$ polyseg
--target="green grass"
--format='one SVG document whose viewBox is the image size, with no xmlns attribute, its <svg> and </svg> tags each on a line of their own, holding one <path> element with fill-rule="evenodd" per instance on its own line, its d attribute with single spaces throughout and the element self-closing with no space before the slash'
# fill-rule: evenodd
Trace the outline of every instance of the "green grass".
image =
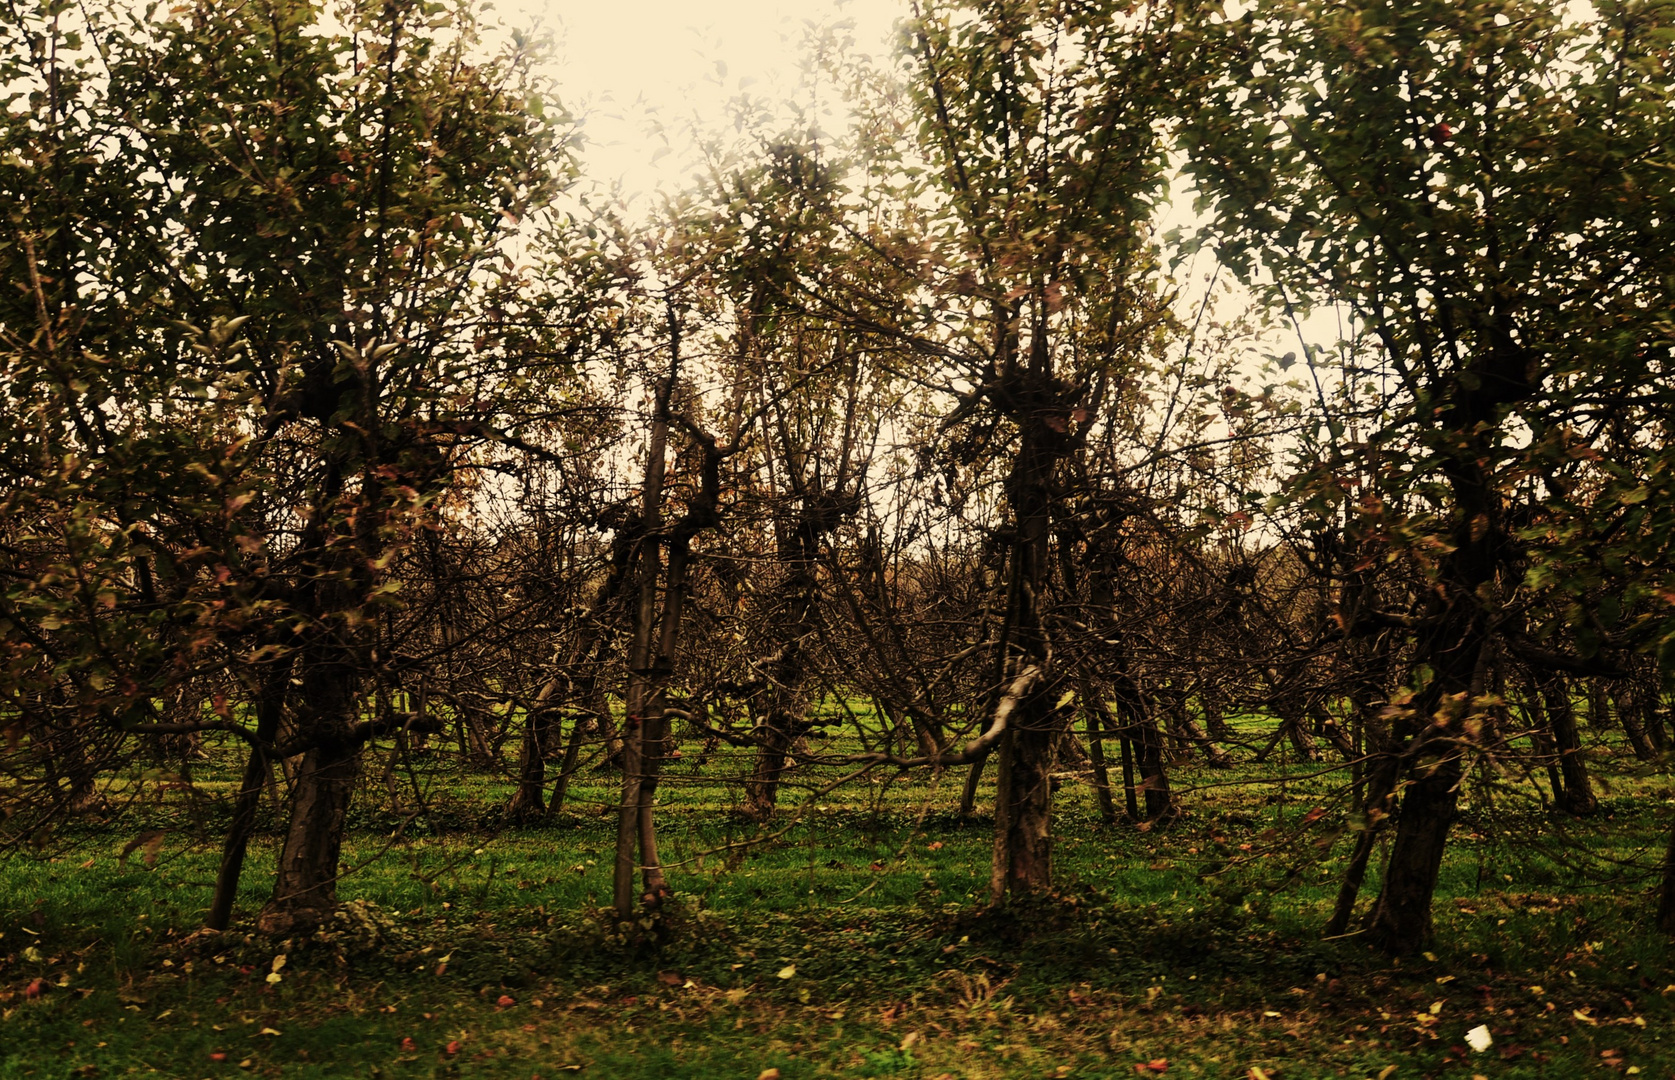
<svg viewBox="0 0 1675 1080">
<path fill-rule="evenodd" d="M 784 1077 L 1132 1077 L 1167 1059 L 1167 1076 L 1268 1077 L 1485 1076 L 1675 1075 L 1671 943 L 1652 929 L 1645 871 L 1668 826 L 1669 780 L 1596 746 L 1604 812 L 1557 843 L 1534 790 L 1521 783 L 1469 793 L 1437 898 L 1438 944 L 1427 958 L 1393 963 L 1349 940 L 1319 941 L 1349 845 L 1337 800 L 1344 778 L 1299 762 L 1175 772 L 1189 816 L 1166 831 L 1100 826 L 1089 787 L 1068 777 L 1057 799 L 1059 896 L 1023 910 L 985 913 L 990 823 L 956 818 L 959 779 L 866 782 L 811 797 L 833 772 L 794 773 L 775 832 L 810 798 L 800 822 L 774 839 L 738 847 L 765 831 L 733 813 L 742 758 L 722 754 L 698 769 L 699 744 L 687 742 L 661 793 L 662 845 L 680 901 L 656 944 L 620 942 L 594 910 L 609 899 L 614 776 L 591 770 L 578 774 L 566 813 L 546 827 L 501 828 L 506 778 L 466 773 L 439 751 L 389 791 L 376 754 L 353 816 L 340 897 L 371 904 L 378 930 L 275 943 L 252 935 L 192 936 L 209 898 L 216 857 L 220 805 L 145 787 L 111 824 L 76 823 L 42 851 L 0 858 L 0 1078 L 100 1075 L 348 1077 L 551 1076 L 752 1078 L 772 1067 Z M 271 817 L 248 862 L 238 914 L 248 920 L 262 903 L 275 850 Z M 197 790 L 225 794 L 237 757 L 221 748 L 193 770 Z M 120 851 L 142 829 L 169 829 L 153 861 Z M 1465 1031 L 1486 1023 L 1496 1043 L 1483 1055 L 1465 1050 Z"/>
</svg>

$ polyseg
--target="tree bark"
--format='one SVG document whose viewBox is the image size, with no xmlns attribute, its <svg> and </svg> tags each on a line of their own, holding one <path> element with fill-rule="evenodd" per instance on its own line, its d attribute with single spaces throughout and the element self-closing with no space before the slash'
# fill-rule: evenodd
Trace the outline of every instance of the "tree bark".
<svg viewBox="0 0 1675 1080">
<path fill-rule="evenodd" d="M 1064 417 L 1049 425 L 1051 417 L 1033 412 L 1020 418 L 1020 450 L 1005 484 L 1015 529 L 1009 574 L 1007 614 L 1001 637 L 1020 665 L 1036 666 L 1044 673 L 1014 710 L 1015 717 L 998 746 L 995 837 L 991 871 L 990 902 L 1047 891 L 1052 885 L 1051 830 L 1052 788 L 1050 777 L 1065 718 L 1050 696 L 1061 684 L 1051 674 L 1051 653 L 1041 611 L 1050 579 L 1050 518 L 1053 502 L 1052 479 L 1064 447 Z M 1061 392 L 1047 377 L 1044 334 L 1038 326 L 1033 364 L 1035 378 L 1022 379 L 1012 392 L 1021 398 L 1027 391 L 1042 395 L 1067 415 L 1069 408 L 1056 400 Z"/>
<path fill-rule="evenodd" d="M 1100 809 L 1101 820 L 1105 825 L 1114 824 L 1118 817 L 1115 807 L 1104 749 L 1104 710 L 1087 703 L 1083 710 L 1088 739 L 1088 754 L 1094 775 L 1096 795 Z M 1082 692 L 1085 702 L 1091 697 L 1089 684 L 1084 679 Z"/>
<path fill-rule="evenodd" d="M 1371 855 L 1390 815 L 1393 791 L 1399 772 L 1399 763 L 1392 757 L 1381 758 L 1370 774 L 1366 801 L 1363 807 L 1364 821 L 1337 897 L 1334 912 L 1325 929 L 1325 937 L 1336 937 L 1347 933 Z"/>
<path fill-rule="evenodd" d="M 552 742 L 550 701 L 558 687 L 558 678 L 548 680 L 526 714 L 520 754 L 518 782 L 507 813 L 510 820 L 521 824 L 544 816 L 547 812 L 545 785 L 545 762 L 551 751 Z"/>
<path fill-rule="evenodd" d="M 355 667 L 345 659 L 316 664 L 304 672 L 302 693 L 312 721 L 306 729 L 317 741 L 302 757 L 292 792 L 288 829 L 281 852 L 273 894 L 258 919 L 258 930 L 275 937 L 311 929 L 327 920 L 338 905 L 336 891 L 344 826 L 358 773 L 361 743 L 350 735 L 358 681 Z"/>
<path fill-rule="evenodd" d="M 271 746 L 277 738 L 291 670 L 290 662 L 284 662 L 264 680 L 256 704 L 256 745 L 251 747 L 234 804 L 232 819 L 225 839 L 213 896 L 205 924 L 210 930 L 225 931 L 229 925 L 250 837 L 253 833 L 261 795 L 271 775 L 271 763 L 263 746 Z"/>
<path fill-rule="evenodd" d="M 1012 897 L 1046 891 L 1052 884 L 1051 777 L 1061 727 L 1044 689 L 1032 690 L 1005 731 L 998 749 L 995 838 L 991 872 L 990 895 L 993 904 Z"/>
<path fill-rule="evenodd" d="M 1615 691 L 1616 714 L 1637 759 L 1643 761 L 1649 761 L 1656 757 L 1656 750 L 1648 736 L 1644 722 L 1647 711 L 1646 704 L 1656 700 L 1655 686 L 1650 693 L 1635 680 L 1624 681 Z"/>
<path fill-rule="evenodd" d="M 1556 676 L 1543 683 L 1540 690 L 1546 709 L 1563 784 L 1562 793 L 1556 793 L 1559 808 L 1572 816 L 1580 817 L 1589 816 L 1597 810 L 1597 800 L 1592 792 L 1567 683 L 1562 676 Z"/>
<path fill-rule="evenodd" d="M 1440 757 L 1411 775 L 1402 799 L 1395 841 L 1386 867 L 1384 887 L 1367 920 L 1368 938 L 1393 956 L 1419 952 L 1432 938 L 1432 901 L 1448 835 L 1455 816 L 1462 763 L 1458 750 L 1442 749 Z"/>
<path fill-rule="evenodd" d="M 1675 935 L 1675 828 L 1672 828 L 1670 840 L 1666 850 L 1660 893 L 1660 899 L 1657 917 L 1657 924 L 1660 930 L 1667 934 Z"/>
</svg>

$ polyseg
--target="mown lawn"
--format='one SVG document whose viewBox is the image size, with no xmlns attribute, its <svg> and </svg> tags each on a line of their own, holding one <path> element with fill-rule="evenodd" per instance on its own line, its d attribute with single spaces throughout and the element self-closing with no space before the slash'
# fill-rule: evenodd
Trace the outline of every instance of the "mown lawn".
<svg viewBox="0 0 1675 1080">
<path fill-rule="evenodd" d="M 701 746 L 687 742 L 662 792 L 663 845 L 681 901 L 661 925 L 624 936 L 595 910 L 609 899 L 611 773 L 580 772 L 565 812 L 546 827 L 501 827 L 505 778 L 465 772 L 441 752 L 385 782 L 377 759 L 357 808 L 340 895 L 353 903 L 341 926 L 310 941 L 193 933 L 209 898 L 215 843 L 221 808 L 178 786 L 118 784 L 114 821 L 77 823 L 32 852 L 0 858 L 0 1076 L 556 1077 L 823 1077 L 1398 1077 L 1675 1076 L 1675 982 L 1669 940 L 1652 930 L 1647 875 L 1672 814 L 1670 780 L 1596 746 L 1605 806 L 1600 818 L 1556 831 L 1531 782 L 1513 778 L 1494 791 L 1471 789 L 1437 901 L 1438 945 L 1422 959 L 1391 962 L 1348 940 L 1319 940 L 1347 850 L 1340 775 L 1303 762 L 1176 771 L 1187 816 L 1166 830 L 1100 825 L 1089 786 L 1067 775 L 1058 800 L 1060 896 L 1018 910 L 985 912 L 990 822 L 956 817 L 960 777 L 865 780 L 819 795 L 823 775 L 798 776 L 776 823 L 760 827 L 733 813 L 740 760 L 720 755 L 700 766 Z M 248 922 L 262 902 L 275 849 L 271 834 L 251 853 L 239 915 Z M 199 792 L 225 790 L 234 760 L 220 751 L 192 777 Z M 1465 1033 L 1483 1024 L 1494 1045 L 1473 1052 Z"/>
</svg>

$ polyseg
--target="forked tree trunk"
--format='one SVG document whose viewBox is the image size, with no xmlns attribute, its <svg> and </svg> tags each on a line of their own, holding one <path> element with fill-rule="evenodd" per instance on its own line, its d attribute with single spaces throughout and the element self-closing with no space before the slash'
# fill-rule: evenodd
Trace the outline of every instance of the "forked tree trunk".
<svg viewBox="0 0 1675 1080">
<path fill-rule="evenodd" d="M 1483 688 L 1493 651 L 1491 631 L 1495 590 L 1511 549 L 1502 521 L 1502 496 L 1491 482 L 1484 464 L 1494 457 L 1492 432 L 1501 419 L 1501 407 L 1531 393 L 1531 354 L 1497 326 L 1470 364 L 1471 381 L 1460 380 L 1455 401 L 1437 416 L 1439 432 L 1451 433 L 1458 440 L 1441 459 L 1441 471 L 1448 479 L 1454 504 L 1453 549 L 1439 560 L 1433 622 L 1415 643 L 1412 664 L 1430 669 L 1430 681 L 1414 699 L 1412 711 L 1392 727 L 1409 775 L 1380 895 L 1365 923 L 1368 940 L 1391 955 L 1420 951 L 1432 936 L 1431 904 L 1456 807 L 1466 751 L 1473 737 L 1467 718 Z"/>
<path fill-rule="evenodd" d="M 609 723 L 608 712 L 602 709 L 593 717 L 579 715 L 572 717 L 572 727 L 559 768 L 559 774 L 554 783 L 552 795 L 546 811 L 550 815 L 555 815 L 562 811 L 567 799 L 569 782 L 577 766 L 582 741 L 590 725 L 603 732 Z"/>
<path fill-rule="evenodd" d="M 1178 811 L 1174 802 L 1166 765 L 1164 742 L 1155 719 L 1148 713 L 1146 701 L 1139 687 L 1125 671 L 1119 673 L 1113 684 L 1118 710 L 1124 721 L 1124 733 L 1133 750 L 1134 761 L 1139 777 L 1138 789 L 1144 792 L 1145 820 L 1156 823 L 1166 823 L 1174 818 Z"/>
<path fill-rule="evenodd" d="M 541 818 L 547 813 L 545 789 L 545 762 L 551 751 L 551 745 L 556 739 L 552 731 L 550 700 L 559 686 L 559 679 L 555 677 L 548 680 L 526 714 L 520 752 L 518 780 L 514 794 L 507 811 L 510 820 L 521 824 Z"/>
<path fill-rule="evenodd" d="M 1392 795 L 1399 773 L 1397 760 L 1391 755 L 1378 760 L 1368 779 L 1366 800 L 1361 808 L 1363 821 L 1336 900 L 1334 911 L 1325 929 L 1325 937 L 1338 937 L 1347 932 L 1371 856 L 1391 814 L 1394 804 Z"/>
<path fill-rule="evenodd" d="M 1231 768 L 1233 763 L 1226 753 L 1202 729 L 1186 710 L 1186 706 L 1183 702 L 1177 717 L 1177 724 L 1183 736 L 1192 744 L 1197 746 L 1202 753 L 1208 767 L 1214 769 L 1224 769 Z"/>
<path fill-rule="evenodd" d="M 1285 717 L 1283 726 L 1300 761 L 1310 762 L 1318 760 L 1319 754 L 1305 718 L 1299 714 L 1293 713 Z"/>
<path fill-rule="evenodd" d="M 1556 793 L 1558 805 L 1564 812 L 1577 817 L 1590 816 L 1597 808 L 1597 800 L 1593 794 L 1576 724 L 1574 707 L 1569 695 L 1569 687 L 1561 675 L 1547 680 L 1539 689 L 1545 704 L 1560 772 L 1563 779 L 1563 793 Z"/>
<path fill-rule="evenodd" d="M 273 894 L 258 919 L 258 929 L 271 936 L 281 936 L 313 928 L 326 921 L 338 905 L 336 892 L 344 828 L 358 773 L 361 745 L 351 733 L 358 678 L 347 659 L 319 664 L 305 672 L 302 692 L 309 717 L 305 729 L 317 744 L 303 754 L 291 794 L 289 822 L 280 856 Z"/>
<path fill-rule="evenodd" d="M 1397 813 L 1395 837 L 1385 869 L 1380 895 L 1367 914 L 1364 927 L 1368 941 L 1393 956 L 1421 951 L 1434 935 L 1431 908 L 1448 836 L 1455 817 L 1459 785 L 1463 777 L 1468 726 L 1464 722 L 1484 684 L 1490 644 L 1474 599 L 1472 607 L 1457 607 L 1431 630 L 1416 652 L 1416 661 L 1431 665 L 1432 680 L 1391 728 L 1406 768 L 1405 786 Z M 1467 573 L 1488 575 L 1481 561 L 1467 568 Z M 1472 540 L 1460 545 L 1471 553 Z"/>
<path fill-rule="evenodd" d="M 643 515 L 647 527 L 640 569 L 639 592 L 630 657 L 623 758 L 624 777 L 613 879 L 613 907 L 619 920 L 632 916 L 634 902 L 633 877 L 637 853 L 645 884 L 640 898 L 648 905 L 657 905 L 670 892 L 657 853 L 655 830 L 655 797 L 662 764 L 669 749 L 668 682 L 673 672 L 682 628 L 691 540 L 698 532 L 719 525 L 720 464 L 731 451 L 718 447 L 715 440 L 692 428 L 691 435 L 702 447 L 699 490 L 683 516 L 667 533 L 668 565 L 661 619 L 657 620 L 658 552 L 670 403 L 679 362 L 679 326 L 672 308 L 669 317 L 673 356 L 667 380 L 660 390 L 650 438 Z"/>
<path fill-rule="evenodd" d="M 280 731 L 280 721 L 291 670 L 290 662 L 284 662 L 263 682 L 255 705 L 257 745 L 251 747 L 234 804 L 232 817 L 225 840 L 213 896 L 205 924 L 208 929 L 223 931 L 229 926 L 250 838 L 253 834 L 262 791 L 267 786 L 271 773 L 271 762 L 264 747 L 272 746 Z"/>
<path fill-rule="evenodd" d="M 1645 724 L 1648 703 L 1656 703 L 1655 687 L 1650 693 L 1635 679 L 1626 680 L 1615 688 L 1616 715 L 1637 759 L 1643 761 L 1653 760 L 1657 752 L 1648 736 Z"/>
<path fill-rule="evenodd" d="M 1422 950 L 1432 936 L 1432 902 L 1450 828 L 1455 818 L 1459 783 L 1463 774 L 1460 751 L 1445 748 L 1439 758 L 1411 774 L 1402 798 L 1396 835 L 1385 871 L 1384 887 L 1367 920 L 1368 938 L 1391 955 L 1404 955 Z"/>
<path fill-rule="evenodd" d="M 1050 695 L 1062 687 L 1051 671 L 1051 653 L 1041 608 L 1050 584 L 1049 529 L 1053 498 L 1052 482 L 1058 460 L 1065 451 L 1067 415 L 1054 418 L 1043 411 L 1019 417 L 1021 432 L 1018 454 L 1005 486 L 1016 530 L 1009 571 L 1008 602 L 1002 638 L 1020 666 L 1029 665 L 1043 673 L 1014 709 L 1013 718 L 997 747 L 996 814 L 990 890 L 991 902 L 1044 892 L 1052 886 L 1051 773 L 1067 716 Z M 1038 326 L 1032 364 L 1037 374 L 1019 383 L 1018 393 L 1059 392 L 1047 377 L 1044 330 Z"/>
</svg>

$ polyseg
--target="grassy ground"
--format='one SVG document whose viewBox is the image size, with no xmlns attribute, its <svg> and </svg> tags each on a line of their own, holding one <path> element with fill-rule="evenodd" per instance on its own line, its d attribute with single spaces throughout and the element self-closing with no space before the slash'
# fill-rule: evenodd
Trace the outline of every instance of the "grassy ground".
<svg viewBox="0 0 1675 1080">
<path fill-rule="evenodd" d="M 1644 865 L 1667 825 L 1670 783 L 1598 748 L 1604 812 L 1558 841 L 1530 783 L 1470 792 L 1437 900 L 1438 945 L 1422 959 L 1393 963 L 1349 940 L 1319 940 L 1350 842 L 1336 798 L 1343 779 L 1302 763 L 1177 772 L 1188 816 L 1164 831 L 1100 825 L 1090 789 L 1068 776 L 1058 801 L 1060 896 L 1018 910 L 984 912 L 990 823 L 956 818 L 957 783 L 865 781 L 809 799 L 804 818 L 773 840 L 729 810 L 736 791 L 714 780 L 739 764 L 721 758 L 699 769 L 697 744 L 687 744 L 662 797 L 663 843 L 681 903 L 662 924 L 626 937 L 592 912 L 609 897 L 611 775 L 583 772 L 565 814 L 545 828 L 497 828 L 506 785 L 439 755 L 390 786 L 372 777 L 357 806 L 340 894 L 353 902 L 341 923 L 310 941 L 193 933 L 209 898 L 215 845 L 185 839 L 214 833 L 219 808 L 153 776 L 112 825 L 82 824 L 40 852 L 0 858 L 0 1078 L 130 1075 L 340 1077 L 755 1077 L 772 1068 L 782 1077 L 1369 1077 L 1675 1076 L 1675 982 L 1669 940 L 1651 930 Z M 261 904 L 275 850 L 270 836 L 252 853 L 239 912 L 248 920 Z M 232 757 L 196 767 L 196 791 L 225 791 Z M 785 799 L 795 807 L 822 779 L 809 775 Z M 1494 1045 L 1474 1052 L 1465 1034 L 1482 1024 Z"/>
</svg>

